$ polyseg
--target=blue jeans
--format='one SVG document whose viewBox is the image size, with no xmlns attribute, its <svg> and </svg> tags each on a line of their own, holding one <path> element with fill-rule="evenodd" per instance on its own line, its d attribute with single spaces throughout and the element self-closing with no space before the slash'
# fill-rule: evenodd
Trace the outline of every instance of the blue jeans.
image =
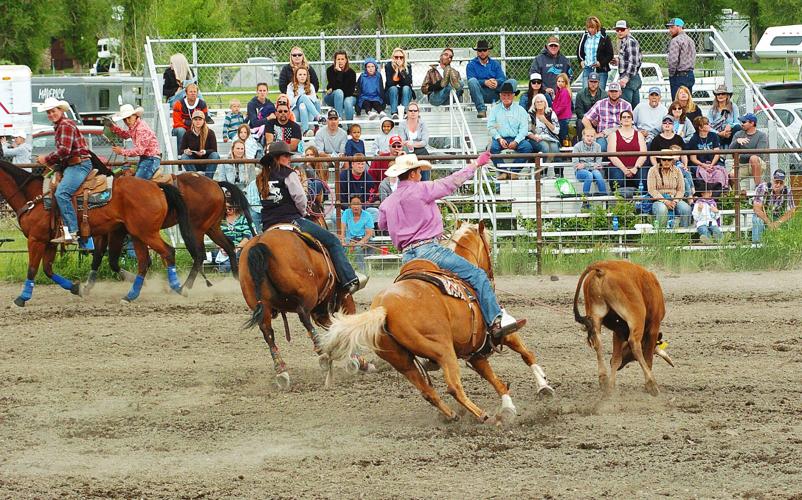
<svg viewBox="0 0 802 500">
<path fill-rule="evenodd" d="M 591 67 L 584 67 L 582 74 L 582 88 L 584 89 L 588 87 L 588 80 L 589 76 L 595 69 Z M 604 72 L 596 71 L 599 79 L 599 85 L 601 89 L 606 89 L 606 84 L 609 76 L 608 72 Z"/>
<path fill-rule="evenodd" d="M 715 241 L 719 241 L 723 238 L 723 234 L 721 230 L 717 224 L 713 223 L 710 225 L 697 226 L 697 231 L 700 236 L 712 237 Z"/>
<path fill-rule="evenodd" d="M 352 256 L 357 266 L 362 272 L 366 272 L 365 256 L 369 250 L 367 246 L 353 244 L 355 245 L 349 247 L 349 252 Z M 359 241 L 359 239 L 355 239 L 351 242 L 355 243 Z"/>
<path fill-rule="evenodd" d="M 533 153 L 533 147 L 531 141 L 524 138 L 514 151 L 517 153 Z M 491 154 L 498 154 L 503 150 L 498 139 L 493 139 L 491 145 L 490 150 Z M 522 163 L 527 162 L 527 159 L 516 159 L 511 163 Z M 516 167 L 514 168 L 509 168 L 510 171 L 519 172 L 523 167 Z M 503 137 L 508 143 L 513 141 L 514 137 Z M 494 163 L 497 167 L 500 162 L 498 160 L 494 160 Z"/>
<path fill-rule="evenodd" d="M 757 216 L 753 214 L 752 221 L 752 243 L 759 243 L 766 228 L 764 221 Z"/>
<path fill-rule="evenodd" d="M 597 188 L 597 192 L 601 194 L 607 194 L 604 177 L 600 169 L 591 169 L 584 168 L 575 170 L 576 179 L 583 182 L 583 194 L 589 194 L 592 185 L 595 181 Z"/>
<path fill-rule="evenodd" d="M 683 176 L 684 180 L 685 189 L 684 196 L 689 197 L 693 195 L 694 191 L 694 184 L 693 179 L 690 172 L 683 169 L 684 168 L 677 167 L 680 171 Z"/>
<path fill-rule="evenodd" d="M 684 86 L 688 88 L 692 93 L 695 82 L 695 76 L 692 70 L 685 75 L 681 76 L 669 76 L 670 89 L 672 101 L 676 99 L 676 94 L 680 86 Z"/>
<path fill-rule="evenodd" d="M 190 155 L 182 154 L 179 159 L 183 160 L 200 159 L 220 159 L 219 154 L 215 151 L 211 151 L 213 152 L 208 153 L 205 158 L 198 158 Z M 213 178 L 215 172 L 218 164 L 206 164 L 204 173 L 208 178 Z M 188 172 L 196 172 L 197 170 L 196 165 L 191 164 L 183 165 L 184 170 Z M 205 167 L 202 164 L 201 167 Z"/>
<path fill-rule="evenodd" d="M 320 115 L 321 111 L 320 103 L 317 100 L 313 101 L 306 95 L 301 95 L 297 98 L 295 106 L 292 109 L 296 116 L 299 117 L 302 129 L 304 132 L 310 129 L 310 122 L 314 121 L 316 117 Z"/>
<path fill-rule="evenodd" d="M 608 168 L 608 179 L 610 184 L 610 188 L 615 192 L 617 183 L 619 190 L 626 188 L 637 189 L 639 185 L 647 186 L 647 179 L 649 167 L 645 166 L 641 166 L 633 177 L 627 178 L 622 170 L 616 166 L 610 164 Z"/>
<path fill-rule="evenodd" d="M 138 163 L 135 176 L 146 180 L 150 180 L 158 169 L 161 161 L 159 157 L 142 156 Z"/>
<path fill-rule="evenodd" d="M 622 98 L 631 104 L 632 108 L 634 109 L 640 101 L 640 90 L 642 83 L 640 76 L 636 75 L 629 79 L 626 86 L 622 88 Z"/>
<path fill-rule="evenodd" d="M 477 78 L 470 78 L 468 81 L 468 86 L 472 101 L 476 108 L 477 112 L 486 111 L 486 104 L 493 103 L 499 100 L 499 94 L 497 89 L 491 89 L 481 84 Z"/>
<path fill-rule="evenodd" d="M 329 106 L 333 106 L 338 113 L 340 117 L 342 117 L 346 120 L 352 120 L 355 113 L 356 98 L 353 96 L 345 97 L 344 92 L 340 89 L 335 89 L 329 94 L 325 94 L 323 98 L 324 103 Z"/>
<path fill-rule="evenodd" d="M 559 127 L 558 140 L 559 142 L 558 147 L 562 145 L 564 141 L 568 136 L 569 130 L 569 123 L 570 119 L 558 119 L 560 129 Z"/>
<path fill-rule="evenodd" d="M 398 87 L 400 86 L 393 85 L 388 88 L 386 97 L 389 104 L 389 110 L 390 114 L 397 113 L 399 103 L 400 104 L 406 109 L 412 98 L 412 89 L 408 86 Z M 400 94 L 400 103 L 399 102 L 399 92 Z"/>
<path fill-rule="evenodd" d="M 77 215 L 74 207 L 72 203 L 72 197 L 86 178 L 92 169 L 92 165 L 90 160 L 86 160 L 78 164 L 65 168 L 62 175 L 62 179 L 58 185 L 55 192 L 55 198 L 62 216 L 63 222 L 68 228 L 70 233 L 74 235 L 78 234 L 78 226 Z"/>
<path fill-rule="evenodd" d="M 669 215 L 673 218 L 679 217 L 679 227 L 686 227 L 690 224 L 691 211 L 691 207 L 684 201 L 676 199 L 677 203 L 674 209 L 670 211 L 666 205 L 660 201 L 655 201 L 652 206 L 652 214 L 656 217 L 658 225 L 665 225 L 665 222 Z M 676 220 L 673 227 L 677 226 Z"/>
<path fill-rule="evenodd" d="M 332 260 L 340 285 L 347 285 L 357 279 L 357 277 L 351 265 L 348 261 L 339 238 L 324 228 L 304 218 L 298 218 L 292 222 L 303 231 L 308 233 L 321 242 L 328 250 Z"/>
<path fill-rule="evenodd" d="M 184 136 L 187 130 L 183 128 L 173 128 L 172 131 L 172 135 L 176 137 L 177 148 L 176 150 L 179 154 L 181 151 L 181 143 Z"/>
<path fill-rule="evenodd" d="M 436 243 L 431 243 L 403 252 L 402 263 L 404 264 L 414 259 L 424 259 L 432 262 L 444 269 L 453 272 L 472 286 L 478 295 L 478 300 L 486 325 L 490 326 L 501 314 L 501 310 L 491 284 L 486 273 L 449 249 Z"/>
<path fill-rule="evenodd" d="M 428 96 L 429 103 L 434 106 L 440 106 L 449 103 L 449 99 L 450 93 L 452 89 L 451 85 L 446 85 L 444 88 L 438 91 L 431 92 Z M 463 88 L 458 88 L 460 89 L 455 89 L 457 96 L 461 97 L 463 93 Z"/>
</svg>

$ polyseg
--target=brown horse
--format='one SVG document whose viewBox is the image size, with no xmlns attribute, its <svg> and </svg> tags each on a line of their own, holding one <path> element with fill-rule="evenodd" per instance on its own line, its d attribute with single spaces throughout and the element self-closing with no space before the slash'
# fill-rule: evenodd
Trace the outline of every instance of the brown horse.
<svg viewBox="0 0 802 500">
<path fill-rule="evenodd" d="M 197 247 L 190 227 L 185 204 L 177 189 L 168 185 L 159 185 L 132 177 L 126 177 L 115 180 L 112 198 L 106 205 L 87 211 L 92 237 L 117 232 L 123 228 L 131 234 L 138 262 L 138 276 L 125 300 L 130 301 L 139 295 L 149 263 L 147 248 L 153 248 L 163 259 L 167 267 L 168 280 L 173 291 L 181 294 L 181 287 L 176 275 L 174 249 L 161 238 L 160 231 L 162 222 L 170 210 L 176 211 L 182 236 L 194 252 Z M 32 295 L 34 280 L 41 262 L 48 277 L 73 294 L 81 295 L 80 282 L 72 282 L 52 272 L 52 265 L 58 245 L 51 243 L 51 213 L 44 208 L 42 201 L 43 179 L 42 175 L 34 175 L 6 162 L 0 161 L 0 192 L 17 214 L 19 226 L 28 240 L 29 264 L 26 281 L 22 294 L 13 302 L 22 308 Z"/>
<path fill-rule="evenodd" d="M 449 393 L 466 409 L 482 422 L 504 423 L 514 419 L 516 411 L 509 394 L 508 386 L 495 375 L 487 359 L 493 349 L 481 349 L 485 345 L 484 324 L 478 307 L 472 309 L 466 301 L 442 294 L 436 285 L 420 279 L 399 280 L 373 298 L 370 311 L 352 316 L 336 315 L 328 332 L 322 340 L 323 359 L 337 360 L 356 349 L 371 349 L 409 379 L 411 383 L 421 391 L 423 397 L 450 419 L 458 418 L 456 413 L 443 402 L 432 386 L 416 357 L 426 358 L 441 367 Z M 449 247 L 459 255 L 485 271 L 492 282 L 493 278 L 490 248 L 484 226 L 463 223 L 449 241 Z M 466 359 L 474 369 L 494 387 L 503 402 L 497 416 L 490 417 L 467 397 L 461 384 L 458 358 Z M 554 394 L 533 354 L 527 349 L 518 333 L 513 333 L 502 338 L 500 342 L 520 354 L 535 376 L 538 395 Z M 329 361 L 326 385 L 332 382 L 332 369 Z M 405 265 L 403 270 L 419 262 L 414 260 Z M 478 335 L 473 334 L 478 325 Z"/>
<path fill-rule="evenodd" d="M 324 328 L 330 326 L 332 313 L 341 309 L 347 314 L 355 313 L 355 305 L 352 296 L 338 288 L 336 282 L 336 274 L 330 260 L 319 250 L 303 239 L 296 231 L 280 229 L 274 227 L 251 239 L 242 250 L 241 260 L 248 263 L 240 269 L 240 285 L 248 307 L 253 311 L 251 319 L 245 324 L 246 329 L 258 325 L 270 350 L 277 376 L 274 382 L 279 388 L 289 389 L 290 379 L 286 365 L 276 345 L 274 332 L 270 319 L 288 312 L 297 313 L 313 343 L 314 352 L 320 354 L 320 336 L 312 323 Z M 368 366 L 360 356 L 354 356 L 352 365 L 365 370 Z M 289 330 L 286 338 L 289 342 Z M 287 329 L 286 316 L 284 322 Z"/>
</svg>

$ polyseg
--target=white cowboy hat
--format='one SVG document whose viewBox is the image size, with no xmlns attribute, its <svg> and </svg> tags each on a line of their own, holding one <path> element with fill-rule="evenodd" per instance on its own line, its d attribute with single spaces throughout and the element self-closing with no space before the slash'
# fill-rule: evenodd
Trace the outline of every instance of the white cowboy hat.
<svg viewBox="0 0 802 500">
<path fill-rule="evenodd" d="M 65 111 L 69 110 L 70 106 L 68 102 L 60 100 L 54 97 L 49 97 L 41 104 L 39 104 L 37 108 L 39 112 L 45 112 L 55 108 L 59 108 Z"/>
<path fill-rule="evenodd" d="M 419 160 L 415 154 L 405 154 L 396 157 L 395 162 L 385 171 L 385 176 L 396 177 L 408 171 L 419 167 L 422 170 L 429 170 L 433 167 L 430 162 L 423 160 Z"/>
<path fill-rule="evenodd" d="M 144 109 L 141 107 L 134 108 L 133 105 L 125 104 L 120 107 L 119 113 L 112 115 L 111 119 L 115 121 L 120 121 L 131 116 L 135 114 L 141 117 L 144 113 Z"/>
<path fill-rule="evenodd" d="M 655 155 L 654 158 L 659 159 L 669 159 L 674 160 L 678 158 L 679 156 L 677 155 L 675 150 L 667 149 L 663 149 L 659 151 L 662 154 Z"/>
</svg>

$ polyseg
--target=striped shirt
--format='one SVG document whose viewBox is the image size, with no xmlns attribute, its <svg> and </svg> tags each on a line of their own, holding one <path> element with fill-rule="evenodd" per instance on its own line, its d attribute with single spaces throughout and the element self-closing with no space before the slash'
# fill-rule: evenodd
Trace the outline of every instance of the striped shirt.
<svg viewBox="0 0 802 500">
<path fill-rule="evenodd" d="M 597 62 L 597 54 L 599 43 L 601 39 L 601 34 L 602 33 L 598 32 L 594 35 L 586 35 L 585 39 L 584 52 L 584 61 L 586 66 L 591 66 Z"/>
<path fill-rule="evenodd" d="M 668 46 L 668 66 L 669 76 L 674 76 L 679 72 L 693 71 L 696 54 L 696 49 L 693 40 L 683 31 L 670 40 Z"/>
<path fill-rule="evenodd" d="M 588 119 L 591 123 L 596 124 L 596 130 L 601 132 L 618 127 L 620 124 L 620 113 L 626 110 L 631 112 L 632 108 L 631 104 L 623 99 L 619 98 L 617 104 L 612 104 L 609 98 L 598 100 L 594 106 L 583 116 Z"/>
<path fill-rule="evenodd" d="M 785 185 L 779 194 L 775 194 L 772 187 L 769 183 L 764 182 L 756 187 L 753 205 L 762 205 L 765 215 L 775 222 L 787 212 L 795 209 L 795 203 L 790 190 Z"/>
<path fill-rule="evenodd" d="M 641 67 L 643 56 L 639 43 L 633 36 L 629 35 L 621 40 L 619 52 L 619 62 L 618 69 L 621 78 L 637 76 Z"/>
<path fill-rule="evenodd" d="M 245 123 L 245 119 L 241 113 L 236 113 L 228 112 L 224 119 L 223 130 L 223 134 L 224 138 L 231 140 L 236 138 L 239 126 Z"/>
</svg>

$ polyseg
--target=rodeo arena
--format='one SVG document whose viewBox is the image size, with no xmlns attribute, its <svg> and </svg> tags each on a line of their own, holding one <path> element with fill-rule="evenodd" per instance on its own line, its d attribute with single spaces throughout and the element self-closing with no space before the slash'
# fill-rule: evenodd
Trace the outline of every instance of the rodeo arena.
<svg viewBox="0 0 802 500">
<path fill-rule="evenodd" d="M 651 28 L 630 27 L 625 19 L 605 28 L 592 16 L 583 27 L 453 33 L 359 33 L 249 38 L 147 38 L 144 74 L 37 79 L 26 66 L 0 66 L 2 125 L 0 241 L 3 346 L 0 404 L 0 496 L 7 498 L 478 498 L 707 497 L 800 498 L 802 493 L 802 307 L 799 226 L 793 217 L 802 191 L 802 107 L 781 104 L 782 89 L 755 83 L 738 58 L 743 50 L 798 57 L 802 26 L 739 49 L 718 28 L 690 27 L 677 17 Z M 103 38 L 101 52 L 113 53 L 115 43 Z M 778 265 L 741 266 L 771 258 Z M 103 69 L 116 68 L 107 53 Z"/>
</svg>

